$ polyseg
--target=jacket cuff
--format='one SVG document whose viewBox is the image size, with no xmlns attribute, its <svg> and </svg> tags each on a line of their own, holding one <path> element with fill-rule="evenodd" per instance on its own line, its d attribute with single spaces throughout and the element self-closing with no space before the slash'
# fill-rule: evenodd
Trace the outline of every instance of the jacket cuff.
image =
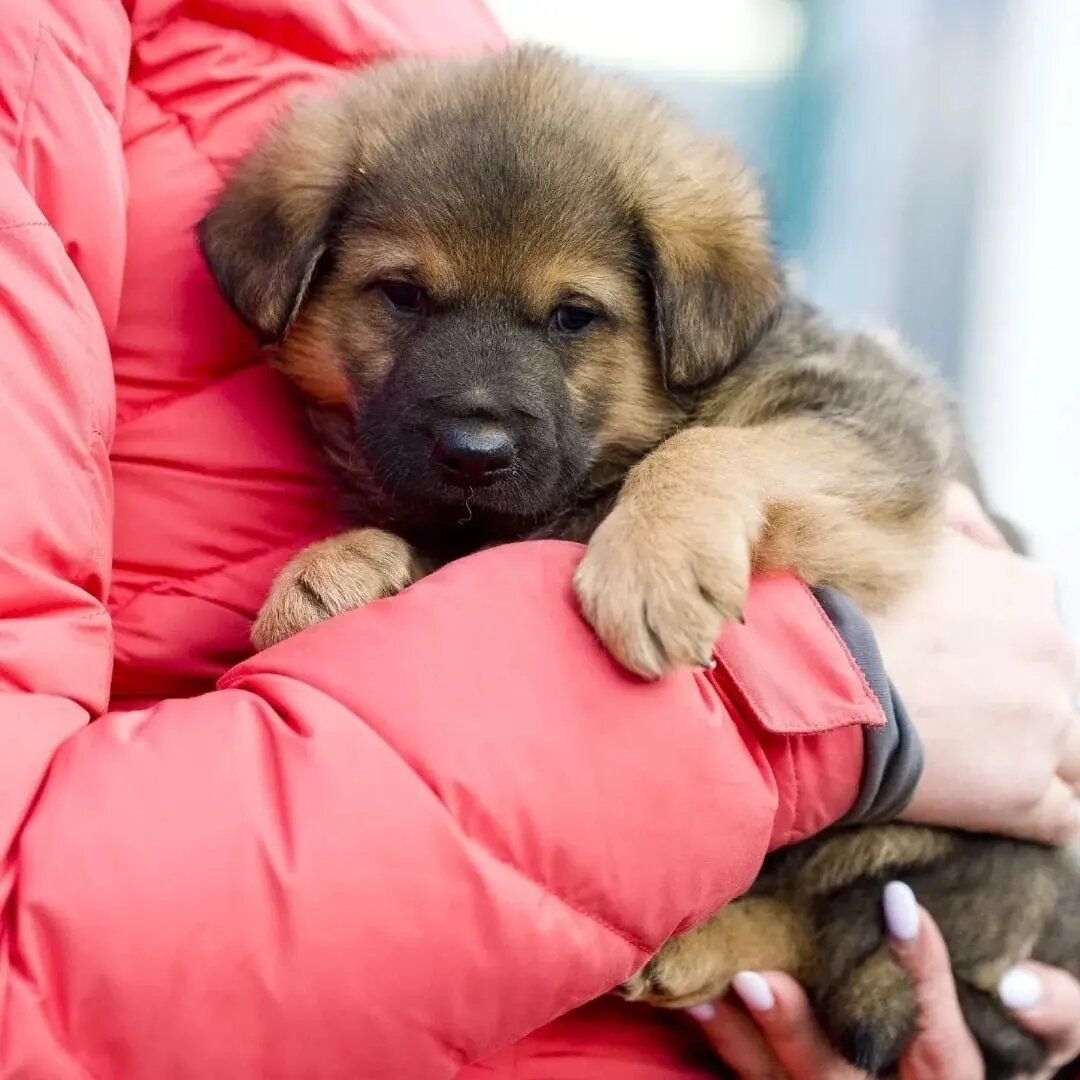
<svg viewBox="0 0 1080 1080">
<path fill-rule="evenodd" d="M 714 651 L 716 666 L 708 676 L 733 722 L 743 730 L 747 745 L 762 758 L 776 799 L 769 850 L 794 843 L 842 821 L 858 796 L 864 770 L 864 728 L 885 727 L 888 718 L 844 642 L 810 590 L 798 578 L 779 572 L 755 575 L 744 606 L 745 622 L 726 625 Z"/>
<path fill-rule="evenodd" d="M 815 597 L 858 665 L 868 685 L 878 699 L 887 721 L 884 726 L 863 728 L 864 746 L 863 778 L 856 801 L 840 823 L 844 825 L 876 823 L 896 818 L 910 802 L 923 770 L 923 748 L 917 732 L 895 688 L 887 676 L 873 631 L 864 615 L 848 597 L 832 588 L 820 587 L 813 590 Z"/>
</svg>

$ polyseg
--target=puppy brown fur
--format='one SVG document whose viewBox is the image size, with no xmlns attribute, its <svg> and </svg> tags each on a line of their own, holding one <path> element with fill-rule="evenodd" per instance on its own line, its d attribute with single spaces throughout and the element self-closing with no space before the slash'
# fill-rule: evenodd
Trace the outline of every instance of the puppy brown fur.
<svg viewBox="0 0 1080 1080">
<path fill-rule="evenodd" d="M 875 1075 L 888 1075 L 917 1029 L 917 1006 L 910 981 L 888 946 L 880 913 L 882 889 L 890 879 L 907 881 L 938 924 L 949 946 L 961 1007 L 983 1053 L 988 1078 L 1004 1078 L 1037 1072 L 1047 1053 L 1042 1041 L 1018 1028 L 996 998 L 996 985 L 1008 967 L 1031 958 L 1080 974 L 1080 910 L 1077 869 L 1067 854 L 1007 839 L 897 824 L 835 831 L 773 854 L 749 893 L 688 934 L 674 940 L 622 989 L 627 998 L 681 1008 L 723 995 L 739 970 L 784 970 L 802 981 L 835 1042 L 853 1063 Z"/>
<path fill-rule="evenodd" d="M 311 402 L 311 416 L 359 528 L 303 552 L 280 575 L 254 629 L 260 648 L 345 609 L 397 591 L 446 560 L 491 543 L 546 535 L 590 542 L 574 582 L 586 617 L 621 662 L 650 678 L 676 664 L 707 662 L 723 622 L 739 617 L 752 568 L 780 567 L 840 588 L 871 609 L 886 604 L 914 580 L 938 531 L 943 487 L 963 461 L 946 397 L 887 337 L 839 332 L 786 291 L 773 259 L 760 193 L 727 147 L 703 137 L 644 92 L 543 51 L 528 49 L 471 61 L 382 65 L 347 80 L 336 97 L 298 107 L 241 166 L 199 228 L 203 251 L 225 295 Z M 993 1070 L 1029 1064 L 1040 1050 L 985 995 L 1002 966 L 1031 953 L 1078 970 L 1078 915 L 1049 899 L 1068 895 L 1057 857 L 1031 846 L 897 826 L 834 834 L 775 856 L 751 894 L 666 948 L 624 991 L 667 1006 L 698 1000 L 725 987 L 731 973 L 749 965 L 788 968 L 809 982 L 829 1029 L 854 1058 L 874 1069 L 891 1065 L 913 1030 L 910 985 L 883 948 L 877 896 L 885 879 L 904 872 L 940 921 L 953 953 L 969 1016 Z"/>
</svg>

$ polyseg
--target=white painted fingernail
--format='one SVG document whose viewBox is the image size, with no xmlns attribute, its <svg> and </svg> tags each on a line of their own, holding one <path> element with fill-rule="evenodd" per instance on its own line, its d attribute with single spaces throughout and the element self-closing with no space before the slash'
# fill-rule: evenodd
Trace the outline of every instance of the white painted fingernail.
<svg viewBox="0 0 1080 1080">
<path fill-rule="evenodd" d="M 1043 987 L 1041 981 L 1032 972 L 1019 968 L 1012 968 L 1003 975 L 998 986 L 998 994 L 1001 1001 L 1007 1008 L 1017 1011 L 1031 1009 L 1039 1003 L 1043 995 Z"/>
<path fill-rule="evenodd" d="M 715 1006 L 707 1002 L 688 1007 L 685 1011 L 696 1020 L 700 1022 L 708 1022 L 714 1019 L 716 1014 Z"/>
<path fill-rule="evenodd" d="M 775 1005 L 775 999 L 772 991 L 765 979 L 758 972 L 744 971 L 735 975 L 732 984 L 735 991 L 746 1006 L 752 1010 L 761 1012 L 770 1010 Z"/>
<path fill-rule="evenodd" d="M 890 934 L 897 939 L 904 942 L 911 942 L 917 937 L 919 926 L 919 911 L 914 892 L 906 883 L 895 881 L 887 884 L 884 889 L 883 904 L 885 922 Z"/>
</svg>

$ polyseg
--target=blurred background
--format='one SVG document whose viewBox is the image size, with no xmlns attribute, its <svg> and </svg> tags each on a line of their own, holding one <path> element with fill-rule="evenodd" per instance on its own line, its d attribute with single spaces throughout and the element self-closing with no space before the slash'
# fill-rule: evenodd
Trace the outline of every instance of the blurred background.
<svg viewBox="0 0 1080 1080">
<path fill-rule="evenodd" d="M 1075 286 L 1080 249 L 1080 4 L 1062 0 L 915 0 L 886 4 L 857 0 L 671 0 L 636 7 L 621 0 L 487 0 L 513 39 L 547 43 L 654 83 L 708 128 L 727 135 L 754 167 L 768 192 L 778 249 L 795 266 L 801 291 L 847 325 L 892 325 L 949 379 L 955 391 L 990 494 L 998 509 L 1018 522 L 1060 582 L 1062 604 L 1073 635 L 1080 635 L 1080 303 Z"/>
</svg>

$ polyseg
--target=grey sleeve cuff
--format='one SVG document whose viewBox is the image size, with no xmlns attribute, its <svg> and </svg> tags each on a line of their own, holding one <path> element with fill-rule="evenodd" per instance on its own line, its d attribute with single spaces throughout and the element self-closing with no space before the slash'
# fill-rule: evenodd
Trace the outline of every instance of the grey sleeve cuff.
<svg viewBox="0 0 1080 1080">
<path fill-rule="evenodd" d="M 881 705 L 887 721 L 884 727 L 865 729 L 864 773 L 860 791 L 854 805 L 840 824 L 868 824 L 893 819 L 908 805 L 922 773 L 923 749 L 916 730 L 887 674 L 871 627 L 856 605 L 846 596 L 832 588 L 820 587 L 813 590 L 816 599 L 844 642 Z"/>
</svg>

